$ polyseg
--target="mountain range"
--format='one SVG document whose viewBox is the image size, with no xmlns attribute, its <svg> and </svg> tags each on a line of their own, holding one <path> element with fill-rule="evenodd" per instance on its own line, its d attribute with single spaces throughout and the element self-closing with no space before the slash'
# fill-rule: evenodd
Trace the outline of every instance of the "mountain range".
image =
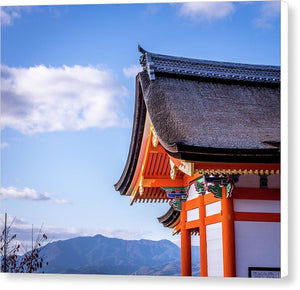
<svg viewBox="0 0 300 290">
<path fill-rule="evenodd" d="M 44 260 L 48 262 L 47 266 L 44 262 L 44 266 L 38 272 L 51 273 L 74 274 L 96 274 L 129 275 L 147 275 L 170 276 L 180 275 L 181 271 L 180 260 L 180 248 L 169 240 L 152 241 L 143 239 L 139 240 L 125 240 L 117 238 L 109 238 L 102 235 L 97 235 L 92 237 L 78 237 L 61 241 L 52 242 L 41 248 L 40 254 Z M 193 275 L 199 275 L 199 247 L 192 246 Z"/>
</svg>

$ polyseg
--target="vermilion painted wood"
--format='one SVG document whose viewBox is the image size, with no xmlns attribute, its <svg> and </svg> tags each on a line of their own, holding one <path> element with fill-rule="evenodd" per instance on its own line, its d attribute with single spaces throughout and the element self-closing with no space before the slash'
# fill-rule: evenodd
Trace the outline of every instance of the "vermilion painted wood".
<svg viewBox="0 0 300 290">
<path fill-rule="evenodd" d="M 190 231 L 186 228 L 187 212 L 186 214 L 185 202 L 182 203 L 181 220 L 181 275 L 184 276 L 191 276 L 192 272 L 191 271 L 191 238 Z"/>
<path fill-rule="evenodd" d="M 140 149 L 139 157 L 133 177 L 129 187 L 126 192 L 125 195 L 129 195 L 134 192 L 136 192 L 139 186 L 138 182 L 143 173 L 144 164 L 147 162 L 148 156 L 148 152 L 152 135 L 151 131 L 150 130 L 150 122 L 149 118 L 146 117 L 145 123 L 144 132 Z"/>
<path fill-rule="evenodd" d="M 190 221 L 186 222 L 186 229 L 195 229 L 199 228 L 199 220 L 192 220 L 194 221 Z"/>
<path fill-rule="evenodd" d="M 221 222 L 222 218 L 220 213 L 219 213 L 205 217 L 205 225 L 208 225 L 216 223 Z"/>
<path fill-rule="evenodd" d="M 210 204 L 216 202 L 221 200 L 219 198 L 215 198 L 213 194 L 211 193 L 207 194 L 205 194 L 204 197 L 204 203 L 205 205 Z"/>
<path fill-rule="evenodd" d="M 233 169 L 239 170 L 237 169 L 246 170 L 280 170 L 280 164 L 276 163 L 272 164 L 260 163 L 230 163 L 210 162 L 195 162 L 194 167 L 196 169 L 216 169 L 214 170 L 221 169 L 228 169 L 235 170 Z"/>
<path fill-rule="evenodd" d="M 174 180 L 170 179 L 150 178 L 144 178 L 143 182 L 143 186 L 146 187 L 183 187 L 183 181 L 179 179 Z"/>
<path fill-rule="evenodd" d="M 162 144 L 157 144 L 157 146 L 155 147 L 151 144 L 149 149 L 149 153 L 166 153 L 165 149 L 160 145 Z"/>
<path fill-rule="evenodd" d="M 186 210 L 191 210 L 199 207 L 199 200 L 198 200 L 200 196 L 199 197 L 191 200 L 186 201 Z"/>
<path fill-rule="evenodd" d="M 185 185 L 185 186 L 190 185 L 192 185 L 196 180 L 202 176 L 201 174 L 196 173 L 195 172 L 193 176 L 189 176 L 185 174 L 183 174 L 183 181 Z"/>
<path fill-rule="evenodd" d="M 204 203 L 204 196 L 202 195 L 203 196 L 199 196 L 197 200 L 199 205 L 199 228 L 200 248 L 200 277 L 204 277 L 208 276 L 207 265 L 207 248 L 206 229 L 205 223 L 206 209 Z"/>
<path fill-rule="evenodd" d="M 232 198 L 226 198 L 226 188 L 223 186 L 222 191 L 221 207 L 222 215 L 222 231 L 223 253 L 223 271 L 224 277 L 236 277 L 236 270 L 235 247 L 234 221 L 233 200 Z"/>
<path fill-rule="evenodd" d="M 236 199 L 246 199 L 265 200 L 280 200 L 280 189 L 273 189 L 253 188 L 243 188 L 235 187 L 233 193 L 233 198 Z"/>
<path fill-rule="evenodd" d="M 250 221 L 269 222 L 280 222 L 280 213 L 267 213 L 249 212 L 234 212 L 234 220 L 237 221 Z"/>
</svg>

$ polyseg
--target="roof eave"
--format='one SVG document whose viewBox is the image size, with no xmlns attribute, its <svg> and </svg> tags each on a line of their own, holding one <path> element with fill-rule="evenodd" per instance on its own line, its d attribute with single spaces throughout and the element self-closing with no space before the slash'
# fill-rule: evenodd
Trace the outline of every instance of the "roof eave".
<svg viewBox="0 0 300 290">
<path fill-rule="evenodd" d="M 201 162 L 219 162 L 242 163 L 280 163 L 280 148 L 264 149 L 245 149 L 223 148 L 210 148 L 194 146 L 190 146 L 179 144 L 174 144 L 171 146 L 163 146 L 167 153 L 174 158 L 188 161 Z"/>
<path fill-rule="evenodd" d="M 143 135 L 146 116 L 146 107 L 143 98 L 142 93 L 142 89 L 140 83 L 140 78 L 139 73 L 136 77 L 136 88 L 135 105 L 133 126 L 130 147 L 126 163 L 122 174 L 118 182 L 114 186 L 116 191 L 119 191 L 121 195 L 125 195 L 129 187 L 135 172 L 136 168 Z"/>
</svg>

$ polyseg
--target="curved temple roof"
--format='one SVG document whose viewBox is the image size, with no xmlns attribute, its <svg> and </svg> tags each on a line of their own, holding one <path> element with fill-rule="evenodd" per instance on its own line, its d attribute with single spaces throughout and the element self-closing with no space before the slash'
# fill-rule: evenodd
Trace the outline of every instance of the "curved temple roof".
<svg viewBox="0 0 300 290">
<path fill-rule="evenodd" d="M 159 222 L 163 224 L 164 227 L 168 227 L 172 228 L 178 224 L 180 220 L 180 212 L 175 210 L 173 207 L 170 207 L 168 211 L 162 216 L 157 218 Z"/>
<path fill-rule="evenodd" d="M 160 143 L 166 152 L 174 158 L 188 161 L 201 162 L 258 163 L 280 163 L 280 68 L 275 66 L 267 66 L 216 62 L 168 56 L 150 53 L 139 47 L 142 54 L 140 60 L 143 70 L 136 78 L 136 102 L 134 122 L 132 137 L 128 159 L 122 176 L 115 187 L 122 194 L 126 193 L 135 171 L 140 148 L 141 140 L 147 112 Z"/>
</svg>

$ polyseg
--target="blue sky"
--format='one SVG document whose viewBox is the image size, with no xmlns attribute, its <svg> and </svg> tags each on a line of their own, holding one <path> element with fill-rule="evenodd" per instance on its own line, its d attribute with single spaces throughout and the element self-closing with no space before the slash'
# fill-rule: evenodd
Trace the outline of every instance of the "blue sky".
<svg viewBox="0 0 300 290">
<path fill-rule="evenodd" d="M 17 217 L 14 224 L 21 240 L 30 240 L 31 225 L 38 229 L 42 225 L 51 240 L 87 235 L 103 234 L 109 236 L 130 239 L 159 239 L 166 238 L 178 243 L 179 237 L 172 237 L 170 230 L 162 227 L 156 219 L 168 210 L 168 204 L 147 204 L 139 203 L 129 206 L 129 198 L 120 196 L 113 186 L 121 175 L 126 161 L 130 143 L 134 108 L 135 84 L 135 75 L 140 70 L 139 61 L 138 43 L 150 52 L 203 59 L 259 64 L 280 65 L 280 2 L 250 2 L 135 4 L 3 7 L 1 17 L 1 195 L 1 213 L 7 212 L 10 217 Z"/>
</svg>

